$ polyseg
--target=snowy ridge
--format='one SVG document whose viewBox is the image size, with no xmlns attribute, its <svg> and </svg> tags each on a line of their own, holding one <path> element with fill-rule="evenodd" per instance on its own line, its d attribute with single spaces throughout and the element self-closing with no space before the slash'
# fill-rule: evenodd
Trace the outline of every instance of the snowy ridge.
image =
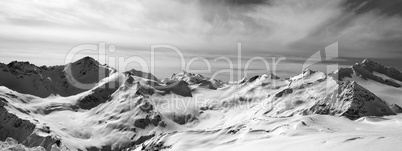
<svg viewBox="0 0 402 151">
<path fill-rule="evenodd" d="M 349 68 L 342 68 L 335 72 L 336 76 L 338 76 L 340 81 L 347 77 L 352 77 L 352 75 L 355 75 L 360 77 L 364 79 L 369 79 L 385 84 L 396 87 L 401 87 L 401 85 L 394 81 L 397 81 L 402 82 L 402 76 L 401 72 L 396 69 L 392 67 L 386 67 L 382 65 L 368 59 L 365 59 L 362 63 L 358 63 L 354 65 Z M 393 79 L 394 80 L 384 79 L 381 77 L 376 75 L 375 72 L 377 72 L 385 75 Z"/>
<path fill-rule="evenodd" d="M 210 77 L 205 77 L 199 74 L 195 74 L 186 72 L 187 71 L 182 71 L 181 73 L 173 74 L 171 77 L 164 80 L 165 83 L 172 83 L 169 81 L 184 81 L 189 84 L 192 85 L 196 85 L 201 88 L 213 89 L 217 89 L 223 87 L 224 83 L 221 81 L 216 79 L 208 78 Z"/>
</svg>

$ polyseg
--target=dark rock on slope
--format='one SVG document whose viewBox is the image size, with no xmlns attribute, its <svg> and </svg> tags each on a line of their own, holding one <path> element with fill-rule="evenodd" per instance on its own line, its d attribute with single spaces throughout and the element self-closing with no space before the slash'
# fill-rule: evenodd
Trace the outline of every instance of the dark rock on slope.
<svg viewBox="0 0 402 151">
<path fill-rule="evenodd" d="M 13 138 L 18 142 L 28 147 L 32 147 L 41 146 L 45 148 L 46 150 L 50 151 L 52 145 L 58 143 L 59 139 L 54 136 L 48 129 L 37 128 L 35 124 L 30 121 L 31 120 L 24 119 L 8 111 L 5 107 L 7 102 L 6 99 L 0 97 L 0 121 L 1 119 L 0 126 L 0 141 L 5 141 L 9 137 Z"/>
</svg>

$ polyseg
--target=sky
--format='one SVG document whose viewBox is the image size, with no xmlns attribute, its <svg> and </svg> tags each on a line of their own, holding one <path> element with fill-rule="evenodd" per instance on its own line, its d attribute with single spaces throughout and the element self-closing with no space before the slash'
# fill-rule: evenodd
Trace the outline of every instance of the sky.
<svg viewBox="0 0 402 151">
<path fill-rule="evenodd" d="M 311 57 L 317 60 L 325 56 L 327 61 L 318 63 L 310 68 L 320 70 L 325 69 L 327 65 L 336 63 L 340 67 L 347 67 L 368 58 L 388 66 L 393 66 L 401 70 L 402 50 L 402 0 L 168 0 L 115 0 L 111 1 L 103 0 L 1 0 L 0 5 L 0 62 L 7 63 L 15 60 L 28 61 L 37 65 L 61 65 L 66 63 L 67 56 L 78 46 L 89 44 L 99 46 L 105 43 L 107 60 L 101 63 L 115 64 L 117 69 L 126 70 L 133 68 L 153 72 L 158 78 L 165 78 L 184 69 L 211 76 L 220 71 L 216 78 L 227 80 L 237 80 L 244 76 L 273 72 L 281 77 L 288 77 L 300 73 L 306 60 Z M 73 55 L 75 60 L 88 55 L 98 59 L 98 51 L 90 50 L 82 50 Z M 337 51 L 322 52 L 327 47 L 334 44 L 338 45 Z M 151 64 L 152 48 L 157 48 L 154 52 L 154 64 Z M 224 69 L 233 69 L 232 73 Z M 242 51 L 239 56 L 239 45 Z M 280 60 L 276 65 L 271 63 Z M 321 51 L 321 55 L 314 55 Z M 185 60 L 182 67 L 181 60 Z"/>
</svg>

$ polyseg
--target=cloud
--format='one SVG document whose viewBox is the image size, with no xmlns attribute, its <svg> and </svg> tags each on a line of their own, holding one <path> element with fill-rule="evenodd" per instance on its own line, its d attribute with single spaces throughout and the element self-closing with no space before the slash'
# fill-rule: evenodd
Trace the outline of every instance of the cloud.
<svg viewBox="0 0 402 151">
<path fill-rule="evenodd" d="M 135 1 L 123 0 L 108 1 L 104 0 L 95 1 L 85 0 L 34 0 L 30 1 L 20 0 L 2 0 L 0 4 L 0 38 L 2 42 L 0 53 L 15 54 L 15 57 L 1 57 L 5 61 L 16 60 L 20 59 L 21 53 L 42 51 L 60 59 L 73 47 L 83 43 L 92 43 L 105 42 L 109 44 L 115 44 L 118 49 L 115 54 L 122 56 L 139 54 L 147 55 L 144 51 L 149 50 L 151 44 L 170 44 L 179 48 L 187 58 L 194 56 L 237 56 L 237 43 L 241 41 L 243 54 L 246 59 L 255 56 L 281 56 L 303 60 L 332 43 L 339 42 L 340 52 L 341 57 L 358 58 L 401 58 L 402 54 L 400 50 L 402 38 L 402 21 L 399 11 L 391 4 L 400 5 L 397 1 L 382 1 L 374 0 L 368 1 L 334 0 L 255 0 L 251 1 L 237 0 L 196 0 L 192 1 L 182 0 L 163 1 L 153 0 L 139 0 Z M 33 62 L 48 64 L 62 64 L 62 61 L 47 62 L 43 61 L 43 55 L 32 56 Z M 232 57 L 235 64 L 236 59 Z"/>
</svg>

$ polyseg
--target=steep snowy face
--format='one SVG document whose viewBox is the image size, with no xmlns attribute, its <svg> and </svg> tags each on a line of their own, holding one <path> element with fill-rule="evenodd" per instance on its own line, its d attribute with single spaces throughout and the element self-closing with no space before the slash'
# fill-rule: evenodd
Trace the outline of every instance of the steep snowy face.
<svg viewBox="0 0 402 151">
<path fill-rule="evenodd" d="M 374 94 L 361 86 L 355 82 L 346 81 L 342 83 L 338 86 L 338 91 L 333 92 L 332 96 L 318 102 L 305 113 L 310 114 L 320 114 L 331 115 L 344 116 L 348 118 L 354 120 L 366 116 L 377 116 L 396 115 L 394 111 L 383 101 Z"/>
<path fill-rule="evenodd" d="M 78 128 L 82 126 L 91 128 L 93 130 L 86 133 L 86 142 L 98 142 L 96 143 L 88 143 L 82 144 L 82 149 L 97 148 L 108 148 L 114 150 L 120 150 L 138 145 L 155 136 L 161 133 L 163 128 L 167 126 L 166 122 L 164 122 L 165 117 L 159 113 L 150 101 L 149 96 L 151 94 L 145 94 L 142 92 L 138 92 L 143 90 L 137 80 L 135 83 L 126 83 L 119 88 L 120 89 L 110 96 L 110 100 L 99 105 L 90 110 L 83 115 L 86 119 Z M 74 137 L 80 137 L 73 131 L 67 132 Z M 73 139 L 72 147 L 76 143 L 80 143 Z"/>
<path fill-rule="evenodd" d="M 105 65 L 101 65 L 96 61 L 88 56 L 75 62 L 62 66 L 57 66 L 45 67 L 47 66 L 38 67 L 28 62 L 12 62 L 6 65 L 4 64 L 0 64 L 0 86 L 3 86 L 21 93 L 29 94 L 41 97 L 47 97 L 52 94 L 63 96 L 68 96 L 80 93 L 92 88 L 94 86 L 102 79 L 108 76 L 112 73 L 116 72 L 115 70 Z M 77 86 L 77 83 L 87 84 L 87 87 L 81 87 Z"/>
<path fill-rule="evenodd" d="M 304 72 L 299 75 L 290 78 L 277 87 L 277 90 L 273 90 L 269 96 L 267 100 L 271 106 L 268 110 L 264 110 L 264 115 L 272 117 L 287 117 L 299 115 L 316 114 L 309 111 L 311 108 L 320 102 L 328 102 L 337 95 L 337 90 L 339 86 L 336 80 L 331 77 L 326 76 L 324 73 L 309 70 L 305 70 Z"/>
<path fill-rule="evenodd" d="M 57 135 L 51 132 L 48 126 L 44 125 L 30 116 L 30 111 L 26 109 L 19 106 L 15 100 L 16 99 L 22 100 L 24 102 L 29 102 L 31 98 L 21 98 L 16 95 L 10 93 L 6 93 L 0 92 L 0 119 L 2 120 L 0 123 L 0 141 L 9 140 L 6 138 L 10 137 L 14 140 L 23 144 L 29 147 L 42 146 L 47 150 L 51 149 L 53 145 L 60 145 L 60 140 Z"/>
<path fill-rule="evenodd" d="M 367 80 L 368 79 L 376 81 L 380 83 L 395 87 L 401 87 L 401 83 L 400 85 L 399 82 L 402 82 L 402 76 L 401 72 L 396 69 L 392 67 L 386 67 L 380 64 L 370 60 L 366 59 L 361 63 L 359 63 L 354 65 L 349 68 L 342 68 L 335 72 L 335 75 L 338 76 L 339 80 L 342 80 L 348 77 L 350 78 L 354 75 Z M 385 79 L 380 76 L 376 75 L 378 73 L 382 74 L 391 78 L 392 79 Z"/>
</svg>

